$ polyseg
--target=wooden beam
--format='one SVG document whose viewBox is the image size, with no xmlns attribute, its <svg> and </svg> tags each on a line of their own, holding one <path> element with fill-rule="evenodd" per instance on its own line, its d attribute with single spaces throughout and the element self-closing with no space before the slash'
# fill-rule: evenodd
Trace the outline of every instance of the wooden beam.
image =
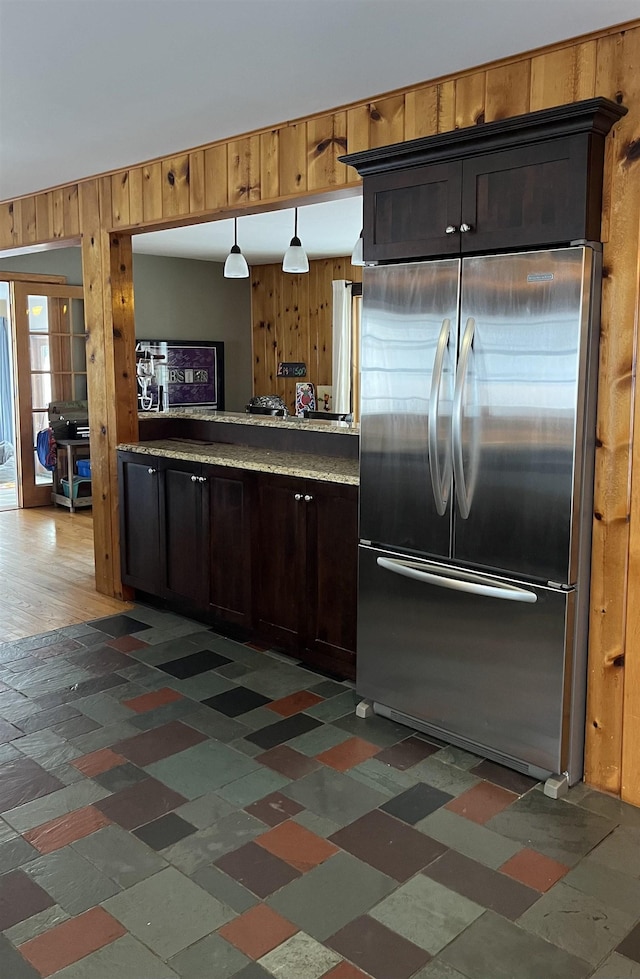
<svg viewBox="0 0 640 979">
<path fill-rule="evenodd" d="M 131 238 L 108 233 L 103 226 L 103 210 L 105 203 L 98 181 L 81 184 L 81 211 L 83 231 L 82 256 L 87 346 L 87 372 L 92 468 L 92 483 L 96 585 L 100 593 L 125 600 L 131 595 L 121 584 L 118 521 L 118 493 L 116 459 L 116 445 L 122 441 L 135 441 L 138 435 L 135 363 L 135 334 L 133 302 Z"/>
<path fill-rule="evenodd" d="M 621 787 L 623 719 L 625 696 L 626 657 L 635 655 L 626 633 L 626 615 L 640 605 L 640 578 L 629 574 L 629 491 L 632 473 L 632 419 L 635 381 L 634 358 L 637 346 L 638 260 L 639 253 L 638 226 L 640 219 L 640 163 L 633 152 L 640 134 L 640 28 L 620 35 L 610 35 L 597 42 L 595 89 L 598 94 L 623 101 L 629 112 L 615 127 L 609 139 L 604 181 L 604 270 L 599 375 L 591 587 L 591 603 L 586 738 L 585 780 L 597 787 L 619 794 Z M 640 777 L 636 765 L 635 783 L 640 794 Z"/>
</svg>

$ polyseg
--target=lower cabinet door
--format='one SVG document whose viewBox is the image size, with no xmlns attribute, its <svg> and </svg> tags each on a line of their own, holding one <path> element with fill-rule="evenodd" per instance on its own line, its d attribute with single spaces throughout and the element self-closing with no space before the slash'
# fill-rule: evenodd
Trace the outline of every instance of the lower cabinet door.
<svg viewBox="0 0 640 979">
<path fill-rule="evenodd" d="M 151 456 L 119 452 L 118 457 L 120 507 L 121 576 L 125 584 L 153 595 L 160 595 L 162 579 L 160 553 L 159 486 L 159 460 Z"/>
<path fill-rule="evenodd" d="M 305 504 L 306 521 L 305 608 L 305 629 L 303 657 L 322 668 L 343 676 L 355 677 L 356 652 L 357 581 L 358 509 L 358 492 L 355 486 L 319 482 L 307 484 L 305 497 L 311 497 Z"/>
<path fill-rule="evenodd" d="M 209 515 L 208 521 L 209 531 L 207 562 L 208 566 L 208 608 L 211 615 L 216 619 L 250 629 L 252 625 L 251 548 L 251 519 L 254 484 L 253 475 L 248 472 L 217 467 L 203 466 L 203 474 L 207 480 Z"/>
<path fill-rule="evenodd" d="M 256 630 L 260 638 L 297 652 L 304 611 L 304 576 L 306 572 L 304 490 L 300 480 L 283 476 L 260 476 L 257 482 L 257 517 L 255 522 L 252 570 L 256 601 Z"/>
<path fill-rule="evenodd" d="M 203 609 L 206 603 L 207 585 L 207 564 L 204 558 L 208 529 L 207 484 L 203 477 L 200 465 L 184 461 L 163 459 L 160 500 L 163 579 L 163 596 L 171 600 L 181 600 L 196 609 Z"/>
</svg>

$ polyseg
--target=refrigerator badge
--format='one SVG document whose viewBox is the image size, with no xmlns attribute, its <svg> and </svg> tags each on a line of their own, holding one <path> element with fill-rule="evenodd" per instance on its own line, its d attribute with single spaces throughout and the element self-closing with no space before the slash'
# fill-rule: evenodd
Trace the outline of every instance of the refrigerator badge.
<svg viewBox="0 0 640 979">
<path fill-rule="evenodd" d="M 548 273 L 535 273 L 527 275 L 527 282 L 541 282 L 552 281 L 554 278 L 554 274 L 550 272 Z"/>
</svg>

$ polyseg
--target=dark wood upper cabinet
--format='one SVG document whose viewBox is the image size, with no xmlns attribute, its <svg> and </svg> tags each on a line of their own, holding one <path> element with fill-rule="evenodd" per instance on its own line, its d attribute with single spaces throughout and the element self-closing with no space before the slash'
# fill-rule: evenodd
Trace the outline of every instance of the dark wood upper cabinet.
<svg viewBox="0 0 640 979">
<path fill-rule="evenodd" d="M 388 261 L 555 245 L 576 240 L 599 240 L 605 138 L 612 125 L 628 110 L 602 97 L 508 119 L 344 156 L 340 160 L 355 167 L 363 178 L 363 230 L 365 262 Z"/>
<path fill-rule="evenodd" d="M 366 179 L 364 187 L 364 236 L 365 260 L 370 260 L 374 254 L 377 259 L 392 260 L 414 255 L 457 254 L 461 248 L 459 231 L 461 207 L 462 177 L 462 164 L 458 160 L 450 163 L 436 164 L 384 174 L 376 174 Z"/>
</svg>

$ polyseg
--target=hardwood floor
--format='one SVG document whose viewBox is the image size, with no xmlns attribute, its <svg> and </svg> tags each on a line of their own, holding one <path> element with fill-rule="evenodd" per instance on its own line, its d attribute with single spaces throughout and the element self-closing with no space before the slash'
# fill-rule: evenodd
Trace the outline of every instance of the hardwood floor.
<svg viewBox="0 0 640 979">
<path fill-rule="evenodd" d="M 95 590 L 94 573 L 92 516 L 90 511 L 78 511 L 72 514 L 58 506 L 0 512 L 0 642 L 5 642 L 130 609 L 132 605 L 98 594 Z"/>
</svg>

